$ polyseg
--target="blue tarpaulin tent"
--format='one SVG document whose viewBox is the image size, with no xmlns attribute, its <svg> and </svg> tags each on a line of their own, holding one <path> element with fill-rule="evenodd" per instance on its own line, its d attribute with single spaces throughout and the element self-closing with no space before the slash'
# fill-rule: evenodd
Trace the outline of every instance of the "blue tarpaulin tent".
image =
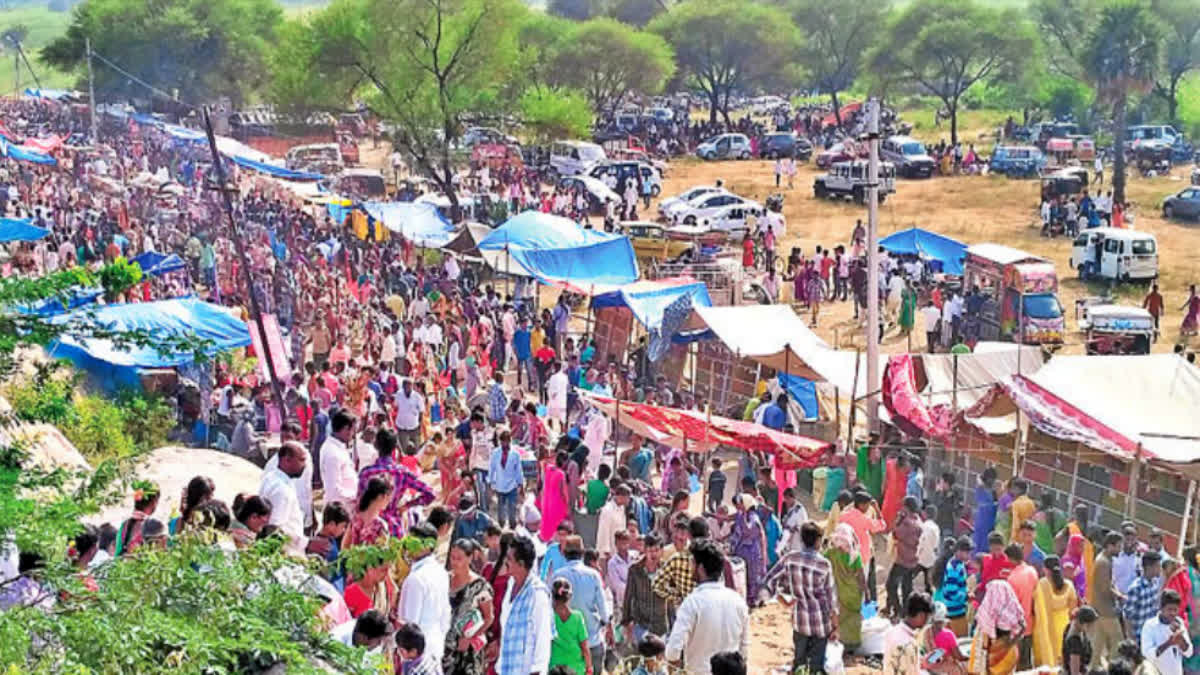
<svg viewBox="0 0 1200 675">
<path fill-rule="evenodd" d="M 592 302 L 593 308 L 626 307 L 630 309 L 637 320 L 648 330 L 656 329 L 662 321 L 664 309 L 682 296 L 690 295 L 693 306 L 711 306 L 711 299 L 704 283 L 673 280 L 639 281 L 594 296 Z"/>
<path fill-rule="evenodd" d="M 432 248 L 439 248 L 447 244 L 454 236 L 454 226 L 443 217 L 434 204 L 411 202 L 363 202 L 360 207 L 373 219 L 383 224 L 387 229 L 400 235 L 420 246 Z"/>
<path fill-rule="evenodd" d="M 13 144 L 6 139 L 0 138 L 0 154 L 16 160 L 39 164 L 52 165 L 57 164 L 57 160 L 50 155 Z"/>
<path fill-rule="evenodd" d="M 97 309 L 90 315 L 83 309 L 56 316 L 52 321 L 63 324 L 78 320 L 93 322 L 115 331 L 145 330 L 154 337 L 193 336 L 208 341 L 205 351 L 209 356 L 251 344 L 250 332 L 246 323 L 224 308 L 192 297 L 151 302 L 108 305 Z M 52 357 L 68 359 L 95 379 L 103 387 L 110 390 L 125 386 L 136 388 L 140 386 L 138 369 L 175 367 L 195 362 L 194 352 L 162 353 L 154 347 L 131 346 L 127 349 L 119 349 L 111 340 L 70 337 L 66 336 L 48 346 L 47 350 Z"/>
<path fill-rule="evenodd" d="M 283 167 L 254 160 L 244 156 L 227 155 L 232 161 L 240 166 L 260 172 L 283 180 L 304 181 L 315 181 L 324 179 L 324 174 L 292 170 Z"/>
<path fill-rule="evenodd" d="M 139 265 L 145 275 L 156 276 L 186 269 L 186 263 L 176 254 L 165 254 L 149 251 L 137 256 L 130 261 Z"/>
<path fill-rule="evenodd" d="M 959 276 L 963 275 L 963 263 L 966 253 L 966 245 L 962 243 L 944 236 L 915 227 L 896 232 L 879 241 L 879 245 L 887 251 L 901 255 L 918 255 L 941 264 L 942 272 L 950 275 Z"/>
<path fill-rule="evenodd" d="M 46 299 L 32 305 L 17 307 L 17 311 L 26 314 L 42 316 L 51 316 L 60 314 L 68 309 L 72 309 L 93 303 L 104 294 L 101 288 L 86 288 L 74 287 L 64 292 L 67 302 L 65 308 L 61 299 L 56 297 Z"/>
<path fill-rule="evenodd" d="M 564 284 L 586 292 L 590 284 L 616 285 L 630 283 L 638 279 L 638 269 L 633 247 L 628 237 L 583 228 L 568 219 L 531 210 L 518 214 L 487 235 L 477 246 L 482 251 L 507 251 L 510 257 L 530 274 L 547 284 Z"/>
<path fill-rule="evenodd" d="M 31 219 L 0 218 L 0 243 L 6 243 L 16 241 L 23 241 L 28 242 L 40 240 L 50 234 L 50 230 L 33 225 Z"/>
<path fill-rule="evenodd" d="M 779 374 L 778 379 L 780 386 L 787 392 L 789 401 L 798 404 L 803 411 L 806 419 L 817 419 L 819 412 L 819 408 L 815 385 L 811 380 L 793 375 Z"/>
</svg>

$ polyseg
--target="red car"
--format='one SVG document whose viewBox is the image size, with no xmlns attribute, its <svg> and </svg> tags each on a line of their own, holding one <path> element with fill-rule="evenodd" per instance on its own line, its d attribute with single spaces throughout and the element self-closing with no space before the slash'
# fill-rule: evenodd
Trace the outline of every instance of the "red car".
<svg viewBox="0 0 1200 675">
<path fill-rule="evenodd" d="M 848 141 L 844 141 L 835 144 L 824 150 L 817 155 L 815 162 L 817 167 L 821 169 L 828 169 L 835 162 L 854 160 L 860 156 L 853 142 Z"/>
</svg>

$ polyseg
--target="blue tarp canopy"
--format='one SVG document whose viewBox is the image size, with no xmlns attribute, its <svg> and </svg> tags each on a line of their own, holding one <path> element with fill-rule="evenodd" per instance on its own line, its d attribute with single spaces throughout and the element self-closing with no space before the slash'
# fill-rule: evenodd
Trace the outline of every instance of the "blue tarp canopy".
<svg viewBox="0 0 1200 675">
<path fill-rule="evenodd" d="M 57 160 L 53 157 L 47 154 L 15 145 L 5 139 L 0 138 L 0 154 L 10 157 L 16 160 L 39 164 L 52 165 L 57 164 Z"/>
<path fill-rule="evenodd" d="M 155 276 L 186 269 L 186 263 L 176 254 L 166 254 L 149 251 L 137 256 L 130 261 L 139 265 L 145 275 Z"/>
<path fill-rule="evenodd" d="M 454 236 L 455 227 L 443 217 L 434 204 L 411 202 L 364 202 L 360 206 L 372 219 L 383 224 L 389 230 L 402 236 L 420 246 L 432 248 L 439 248 L 447 244 Z"/>
<path fill-rule="evenodd" d="M 210 342 L 205 351 L 210 356 L 229 350 L 250 345 L 251 337 L 247 324 L 222 307 L 191 297 L 151 302 L 107 305 L 94 310 L 81 309 L 54 317 L 51 321 L 62 324 L 78 321 L 93 322 L 115 331 L 143 330 L 156 337 L 193 336 Z M 52 357 L 68 359 L 109 389 L 125 386 L 138 387 L 138 368 L 176 367 L 194 362 L 195 354 L 191 351 L 161 354 L 156 348 L 131 346 L 127 349 L 120 349 L 109 340 L 78 338 L 65 336 L 46 347 Z"/>
<path fill-rule="evenodd" d="M 315 181 L 324 179 L 324 175 L 317 173 L 291 170 L 283 167 L 254 160 L 244 156 L 227 155 L 233 162 L 242 167 L 261 172 L 276 178 L 298 181 Z"/>
<path fill-rule="evenodd" d="M 966 245 L 950 238 L 918 228 L 915 227 L 896 232 L 879 241 L 879 245 L 889 252 L 901 255 L 918 255 L 941 264 L 943 273 L 958 276 L 963 275 L 963 263 L 966 253 Z"/>
<path fill-rule="evenodd" d="M 0 218 L 0 243 L 6 243 L 16 241 L 30 242 L 39 240 L 49 235 L 50 230 L 33 225 L 31 219 Z"/>
<path fill-rule="evenodd" d="M 797 376 L 780 373 L 778 377 L 779 384 L 787 392 L 789 401 L 798 404 L 803 411 L 806 420 L 818 419 L 819 408 L 815 385 L 811 380 Z"/>
<path fill-rule="evenodd" d="M 592 306 L 597 309 L 609 307 L 628 307 L 634 316 L 648 331 L 657 328 L 661 324 L 665 308 L 683 296 L 690 295 L 693 306 L 711 306 L 711 301 L 705 283 L 683 280 L 664 280 L 660 281 L 639 281 L 619 287 L 615 290 L 599 293 L 593 297 Z"/>
<path fill-rule="evenodd" d="M 569 219 L 532 210 L 518 214 L 487 235 L 477 246 L 482 251 L 504 251 L 530 274 L 544 283 L 570 286 L 587 293 L 589 285 L 617 285 L 630 283 L 638 279 L 638 269 L 633 247 L 628 237 L 583 228 Z"/>
<path fill-rule="evenodd" d="M 28 88 L 24 90 L 24 96 L 35 98 L 42 98 L 56 101 L 66 98 L 71 94 L 67 90 L 57 89 L 42 89 Z"/>
<path fill-rule="evenodd" d="M 48 298 L 33 305 L 17 307 L 17 311 L 26 314 L 42 316 L 51 316 L 63 313 L 65 311 L 93 303 L 104 294 L 101 288 L 89 288 L 73 287 L 65 292 L 67 303 L 65 307 L 61 299 L 56 297 Z"/>
</svg>

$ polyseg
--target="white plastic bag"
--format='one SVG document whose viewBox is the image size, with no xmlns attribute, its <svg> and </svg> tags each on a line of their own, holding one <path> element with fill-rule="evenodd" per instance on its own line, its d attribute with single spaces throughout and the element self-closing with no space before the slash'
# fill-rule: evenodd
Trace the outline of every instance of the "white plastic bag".
<svg viewBox="0 0 1200 675">
<path fill-rule="evenodd" d="M 824 668 L 826 675 L 844 675 L 845 669 L 843 660 L 844 650 L 843 644 L 838 641 L 829 641 L 826 648 Z"/>
</svg>

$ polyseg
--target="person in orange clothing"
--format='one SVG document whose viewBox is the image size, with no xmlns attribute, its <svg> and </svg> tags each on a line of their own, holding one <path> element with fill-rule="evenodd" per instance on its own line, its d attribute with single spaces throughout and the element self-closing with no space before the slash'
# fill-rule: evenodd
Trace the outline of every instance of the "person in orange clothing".
<svg viewBox="0 0 1200 675">
<path fill-rule="evenodd" d="M 902 453 L 895 453 L 886 460 L 885 466 L 883 502 L 881 512 L 884 522 L 889 523 L 895 522 L 906 494 L 908 477 L 910 471 L 907 457 Z"/>
<path fill-rule="evenodd" d="M 848 524 L 854 532 L 859 544 L 859 549 L 867 570 L 867 595 L 872 602 L 877 599 L 876 569 L 872 535 L 884 532 L 888 529 L 887 523 L 879 516 L 877 504 L 868 492 L 860 490 L 853 497 L 853 507 L 845 510 L 839 518 L 839 523 Z"/>
<path fill-rule="evenodd" d="M 1033 634 L 1034 624 L 1033 609 L 1034 599 L 1040 576 L 1035 568 L 1024 561 L 1024 551 L 1020 544 L 1012 543 L 1006 547 L 1004 552 L 1010 564 L 1014 566 L 1008 573 L 1007 580 L 1012 587 L 1021 605 L 1025 618 L 1025 630 L 1018 642 L 1019 651 L 1018 670 L 1027 670 L 1033 667 Z"/>
</svg>

